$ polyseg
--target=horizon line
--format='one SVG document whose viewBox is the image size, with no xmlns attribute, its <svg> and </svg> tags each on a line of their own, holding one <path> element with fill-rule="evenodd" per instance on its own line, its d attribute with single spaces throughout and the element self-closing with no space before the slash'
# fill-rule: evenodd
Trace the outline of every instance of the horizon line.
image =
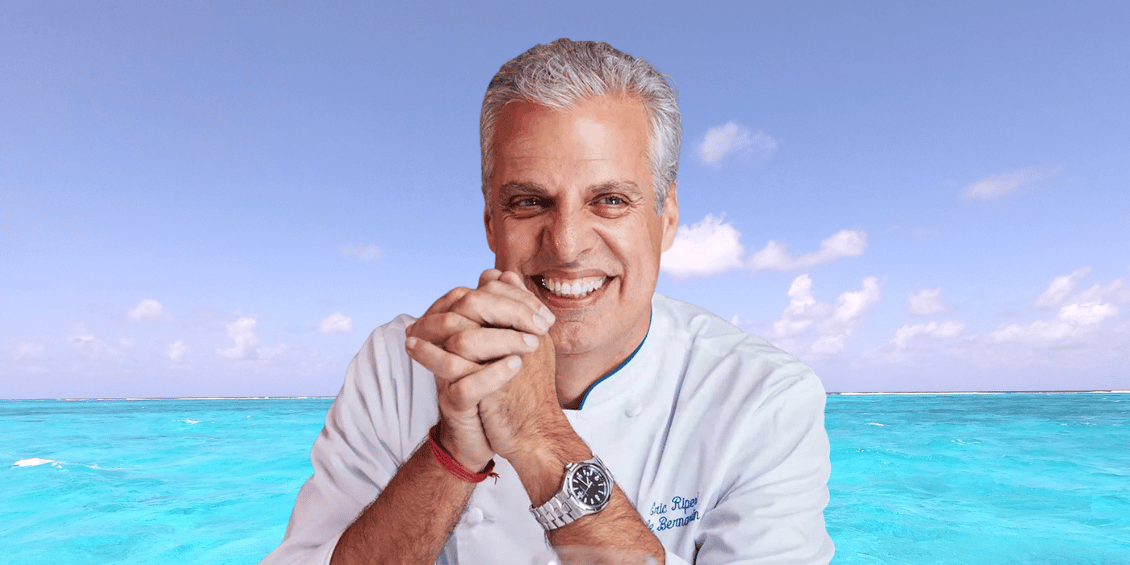
<svg viewBox="0 0 1130 565">
<path fill-rule="evenodd" d="M 1010 390 L 980 391 L 838 391 L 826 392 L 826 396 L 906 395 L 978 395 L 1001 394 L 1062 394 L 1097 393 L 1130 394 L 1130 389 L 1063 389 L 1061 390 Z M 297 395 L 295 396 L 189 396 L 167 397 L 79 397 L 29 398 L 5 398 L 0 401 L 149 401 L 172 400 L 264 400 L 287 399 L 335 399 L 336 395 L 332 396 L 310 395 Z"/>
</svg>

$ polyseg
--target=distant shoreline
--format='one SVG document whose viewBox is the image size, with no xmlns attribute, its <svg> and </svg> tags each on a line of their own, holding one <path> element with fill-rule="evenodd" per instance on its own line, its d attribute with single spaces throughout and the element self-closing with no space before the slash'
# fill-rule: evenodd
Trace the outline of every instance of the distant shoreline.
<svg viewBox="0 0 1130 565">
<path fill-rule="evenodd" d="M 921 395 L 925 396 L 948 395 L 990 395 L 1013 394 L 1130 394 L 1130 389 L 1125 390 L 1119 389 L 1097 390 L 1036 390 L 1014 391 L 880 391 L 858 392 L 827 392 L 826 396 L 861 396 L 884 395 Z M 217 396 L 201 397 L 162 397 L 148 398 L 136 397 L 114 398 L 44 398 L 0 399 L 0 402 L 9 401 L 66 401 L 73 402 L 96 401 L 157 401 L 180 400 L 264 400 L 313 399 L 332 400 L 336 396 L 318 396 L 274 396 L 228 397 Z"/>
<path fill-rule="evenodd" d="M 1130 394 L 1130 390 L 1111 389 L 1109 390 L 1098 389 L 1094 390 L 1040 390 L 1018 391 L 900 391 L 878 392 L 827 392 L 829 396 L 838 395 L 849 396 L 872 395 L 982 395 L 1005 394 L 1078 394 L 1097 393 Z"/>
</svg>

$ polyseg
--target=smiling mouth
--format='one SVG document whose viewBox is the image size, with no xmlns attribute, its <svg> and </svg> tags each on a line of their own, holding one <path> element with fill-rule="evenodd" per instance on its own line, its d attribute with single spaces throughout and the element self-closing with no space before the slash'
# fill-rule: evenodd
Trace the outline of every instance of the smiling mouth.
<svg viewBox="0 0 1130 565">
<path fill-rule="evenodd" d="M 610 277 L 605 276 L 593 277 L 587 277 L 573 280 L 555 279 L 539 276 L 533 277 L 538 285 L 544 288 L 551 294 L 558 297 L 575 299 L 584 297 L 603 288 Z"/>
</svg>

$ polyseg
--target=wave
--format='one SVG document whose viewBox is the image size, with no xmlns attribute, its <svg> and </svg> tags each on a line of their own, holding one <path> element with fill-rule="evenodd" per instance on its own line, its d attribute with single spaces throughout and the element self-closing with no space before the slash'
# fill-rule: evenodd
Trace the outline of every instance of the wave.
<svg viewBox="0 0 1130 565">
<path fill-rule="evenodd" d="M 35 458 L 29 458 L 16 461 L 13 465 L 21 467 L 39 466 L 45 464 L 51 464 L 59 468 L 63 463 L 49 459 Z"/>
<path fill-rule="evenodd" d="M 14 466 L 21 467 L 31 467 L 49 464 L 54 467 L 62 469 L 66 465 L 75 465 L 66 462 L 35 457 L 19 460 L 13 463 Z M 123 467 L 104 468 L 96 464 L 78 464 L 91 469 L 103 471 L 108 470 L 114 471 L 119 470 L 123 470 Z"/>
</svg>

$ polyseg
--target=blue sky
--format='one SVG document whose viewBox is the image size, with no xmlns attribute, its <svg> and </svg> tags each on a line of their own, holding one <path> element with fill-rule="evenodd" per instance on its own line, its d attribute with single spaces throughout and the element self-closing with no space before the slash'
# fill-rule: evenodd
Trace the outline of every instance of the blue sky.
<svg viewBox="0 0 1130 565">
<path fill-rule="evenodd" d="M 650 61 L 677 83 L 685 123 L 679 186 L 681 221 L 676 247 L 665 255 L 658 291 L 704 307 L 786 349 L 814 367 L 829 391 L 1130 389 L 1130 64 L 1130 4 L 1125 2 L 845 3 L 738 3 L 691 8 L 689 3 L 496 3 L 477 6 L 194 2 L 53 2 L 16 0 L 0 10 L 0 398 L 333 395 L 348 363 L 370 330 L 402 312 L 417 315 L 452 286 L 471 285 L 493 262 L 482 231 L 477 119 L 485 84 L 502 63 L 534 44 L 562 37 L 599 39 Z"/>
</svg>

